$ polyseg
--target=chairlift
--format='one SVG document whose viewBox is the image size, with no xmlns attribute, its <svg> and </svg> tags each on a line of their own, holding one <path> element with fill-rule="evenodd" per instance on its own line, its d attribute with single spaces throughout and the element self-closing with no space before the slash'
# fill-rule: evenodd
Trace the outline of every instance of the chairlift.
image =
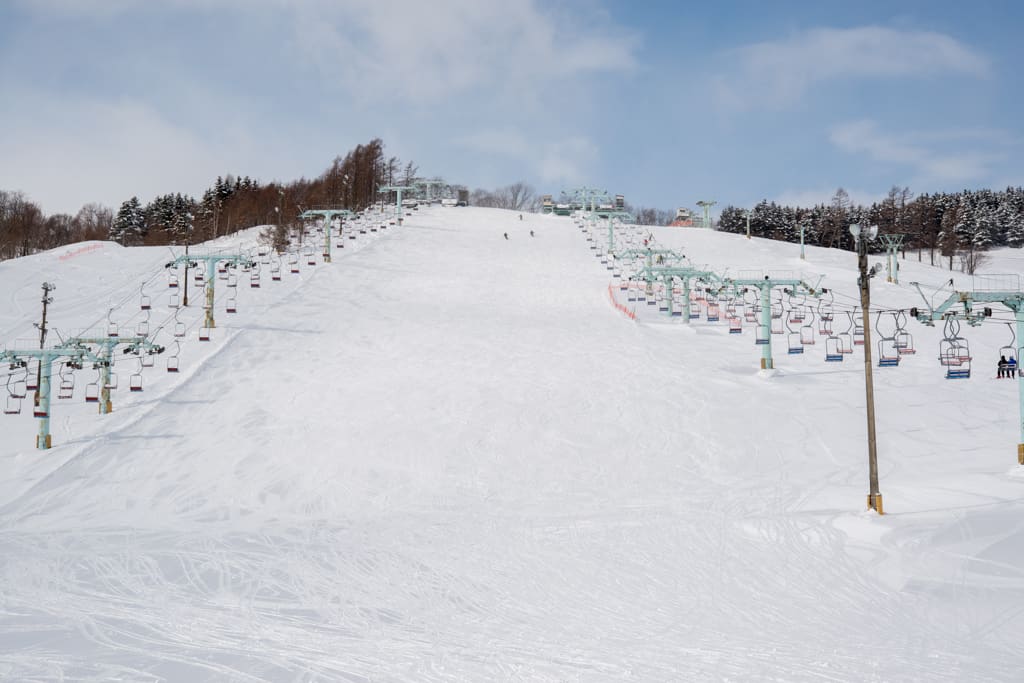
<svg viewBox="0 0 1024 683">
<path fill-rule="evenodd" d="M 6 398 L 3 413 L 9 415 L 20 414 L 21 411 L 22 399 L 9 394 Z"/>
<path fill-rule="evenodd" d="M 108 390 L 116 390 L 118 386 L 118 375 L 111 370 L 108 375 L 108 378 L 104 386 Z"/>
<path fill-rule="evenodd" d="M 151 308 L 151 297 L 143 293 L 142 293 L 140 297 L 140 310 L 145 311 L 149 311 Z"/>
<path fill-rule="evenodd" d="M 74 380 L 74 375 L 66 362 L 59 372 L 60 381 L 58 387 L 57 399 L 71 399 L 73 396 L 75 383 Z"/>
<path fill-rule="evenodd" d="M 179 357 L 180 351 L 180 342 L 175 341 L 175 351 L 173 355 L 168 356 L 166 369 L 168 373 L 175 373 L 179 372 L 180 361 Z"/>
<path fill-rule="evenodd" d="M 11 363 L 10 368 L 11 372 L 7 375 L 6 386 L 7 393 L 15 398 L 24 398 L 27 393 L 27 385 L 26 378 L 14 379 L 14 371 L 21 367 L 27 375 L 27 364 L 22 363 Z"/>
<path fill-rule="evenodd" d="M 151 349 L 150 351 L 143 353 L 140 357 L 140 365 L 143 367 L 153 367 L 155 364 L 155 358 L 154 353 Z"/>
<path fill-rule="evenodd" d="M 770 344 L 770 333 L 768 334 L 765 333 L 763 326 L 757 325 L 755 328 L 755 345 L 766 345 Z"/>
<path fill-rule="evenodd" d="M 852 316 L 853 324 L 853 341 L 854 345 L 864 345 L 864 328 L 863 313 L 861 312 Z"/>
<path fill-rule="evenodd" d="M 232 314 L 237 312 L 237 302 L 236 297 L 232 296 L 233 297 L 228 298 L 226 304 L 226 312 Z"/>
<path fill-rule="evenodd" d="M 787 350 L 788 354 L 792 355 L 799 354 L 803 354 L 804 350 L 804 347 L 801 342 L 801 336 L 800 332 L 791 332 L 787 334 L 788 345 Z"/>
<path fill-rule="evenodd" d="M 176 292 L 169 295 L 168 300 L 168 304 L 169 308 L 176 309 L 180 307 L 180 296 Z"/>
<path fill-rule="evenodd" d="M 40 404 L 34 406 L 33 411 L 33 417 L 38 418 L 48 418 L 49 414 L 47 410 L 42 402 L 38 403 Z"/>
<path fill-rule="evenodd" d="M 842 362 L 844 356 L 841 339 L 837 336 L 829 336 L 825 341 L 825 358 L 826 362 Z"/>
<path fill-rule="evenodd" d="M 85 402 L 90 403 L 99 403 L 99 377 L 100 373 L 98 371 L 98 375 L 96 381 L 89 383 L 85 386 Z"/>
<path fill-rule="evenodd" d="M 720 307 L 718 303 L 708 301 L 706 317 L 707 322 L 718 322 L 720 318 Z"/>
<path fill-rule="evenodd" d="M 784 320 L 781 316 L 777 317 L 771 316 L 770 329 L 771 334 L 779 335 L 785 333 L 784 324 Z"/>
<path fill-rule="evenodd" d="M 280 264 L 275 262 L 271 267 L 271 273 L 272 281 L 281 281 L 281 271 Z"/>
<path fill-rule="evenodd" d="M 816 341 L 814 323 L 815 315 L 813 309 L 808 308 L 804 313 L 805 324 L 800 327 L 800 332 L 801 344 L 805 346 L 810 345 L 815 345 Z"/>
<path fill-rule="evenodd" d="M 742 319 L 736 315 L 732 317 L 728 318 L 729 326 L 729 334 L 742 334 Z"/>
<path fill-rule="evenodd" d="M 211 328 L 204 325 L 204 326 L 199 329 L 198 334 L 198 341 L 211 341 Z"/>
<path fill-rule="evenodd" d="M 143 387 L 141 369 L 140 371 L 135 373 L 130 376 L 129 381 L 129 390 L 132 392 L 139 392 L 143 391 Z"/>
<path fill-rule="evenodd" d="M 168 288 L 179 288 L 179 279 L 177 273 L 173 272 L 169 272 L 168 279 Z"/>
<path fill-rule="evenodd" d="M 899 365 L 900 357 L 899 350 L 896 346 L 895 337 L 882 337 L 878 343 L 878 367 L 895 367 Z"/>
<path fill-rule="evenodd" d="M 25 374 L 26 391 L 35 391 L 39 389 L 39 365 L 38 361 L 34 361 L 26 366 L 26 376 Z"/>
<path fill-rule="evenodd" d="M 150 329 L 150 324 L 148 320 L 144 320 L 139 322 L 136 328 L 136 336 L 143 337 L 148 337 Z"/>
<path fill-rule="evenodd" d="M 233 272 L 228 275 L 226 287 L 233 288 L 237 287 L 238 281 L 238 276 Z"/>
<path fill-rule="evenodd" d="M 258 271 L 253 271 L 250 277 L 250 288 L 260 288 L 261 280 L 260 275 Z"/>
<path fill-rule="evenodd" d="M 1016 365 L 1016 361 L 1019 361 L 1019 356 L 1015 355 L 1017 352 L 1016 337 L 1013 325 L 1012 323 L 1006 323 L 1011 333 L 1011 342 L 1004 346 L 1000 347 L 999 354 L 1001 359 L 1005 359 L 1007 360 L 1014 359 Z"/>
</svg>

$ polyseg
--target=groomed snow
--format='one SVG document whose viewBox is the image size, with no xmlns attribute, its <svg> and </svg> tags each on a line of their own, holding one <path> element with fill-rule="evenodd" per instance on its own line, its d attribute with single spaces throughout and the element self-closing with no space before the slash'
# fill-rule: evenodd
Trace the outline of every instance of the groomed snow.
<svg viewBox="0 0 1024 683">
<path fill-rule="evenodd" d="M 887 515 L 866 512 L 867 458 L 862 355 L 826 365 L 822 343 L 792 357 L 776 339 L 776 374 L 761 377 L 751 328 L 729 336 L 726 324 L 634 322 L 611 304 L 608 274 L 571 220 L 483 209 L 440 207 L 415 211 L 404 226 L 362 235 L 325 263 L 272 283 L 266 270 L 258 290 L 239 277 L 238 314 L 224 314 L 221 284 L 214 341 L 196 342 L 197 306 L 178 314 L 190 327 L 178 376 L 164 372 L 165 355 L 144 372 L 145 391 L 129 394 L 124 383 L 139 361 L 119 359 L 113 415 L 101 416 L 81 396 L 94 371 L 77 372 L 75 399 L 53 405 L 53 450 L 35 451 L 31 412 L 0 416 L 0 677 L 6 680 L 347 681 L 1019 680 L 1024 659 L 1024 476 L 1016 463 L 1017 383 L 989 379 L 1010 330 L 998 322 L 963 331 L 977 360 L 971 380 L 946 381 L 937 359 L 941 331 L 910 322 L 919 352 L 896 368 L 875 369 L 880 475 Z M 64 336 L 115 322 L 129 329 L 139 322 L 139 285 L 152 297 L 157 341 L 173 349 L 162 249 L 86 243 L 0 264 L 0 345 L 31 348 L 42 280 L 57 284 L 50 322 Z M 655 229 L 658 241 L 717 271 L 770 270 L 824 274 L 840 306 L 855 302 L 855 256 L 812 247 L 801 262 L 797 246 L 700 230 Z M 873 283 L 874 301 L 885 308 L 921 305 L 916 290 L 880 279 Z M 911 252 L 900 279 L 941 285 L 951 273 L 918 263 Z M 1019 253 L 1008 249 L 991 257 L 989 272 L 1021 272 Z M 250 248 L 255 230 L 209 247 Z"/>
</svg>

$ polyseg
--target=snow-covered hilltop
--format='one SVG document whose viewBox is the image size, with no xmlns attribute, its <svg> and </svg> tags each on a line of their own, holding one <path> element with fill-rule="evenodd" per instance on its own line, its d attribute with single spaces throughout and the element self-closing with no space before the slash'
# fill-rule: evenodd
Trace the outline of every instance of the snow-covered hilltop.
<svg viewBox="0 0 1024 683">
<path fill-rule="evenodd" d="M 864 512 L 867 483 L 863 357 L 858 349 L 841 363 L 826 363 L 823 340 L 795 356 L 777 341 L 775 376 L 760 377 L 753 328 L 731 335 L 725 322 L 632 319 L 612 304 L 611 277 L 570 219 L 485 209 L 436 207 L 415 211 L 403 226 L 341 239 L 333 259 L 251 288 L 239 281 L 236 315 L 224 313 L 227 291 L 219 285 L 214 339 L 198 343 L 199 306 L 175 313 L 168 305 L 167 250 L 90 242 L 0 264 L 0 347 L 32 347 L 42 280 L 56 284 L 49 323 L 64 336 L 114 323 L 133 330 L 145 317 L 138 300 L 149 295 L 155 340 L 169 349 L 143 371 L 144 392 L 128 392 L 126 379 L 141 361 L 118 356 L 114 413 L 101 417 L 81 393 L 98 371 L 77 370 L 74 399 L 53 402 L 51 451 L 36 451 L 30 401 L 20 415 L 0 415 L 0 568 L 0 679 L 541 681 L 798 680 L 1015 680 L 1024 664 L 1024 475 L 1016 463 L 1017 383 L 990 379 L 1011 331 L 1000 320 L 964 331 L 977 363 L 971 380 L 947 381 L 937 359 L 942 330 L 909 321 L 917 350 L 896 368 L 875 368 L 880 474 L 887 515 Z M 700 230 L 661 228 L 652 237 L 715 272 L 778 270 L 823 275 L 839 310 L 856 302 L 856 259 L 851 253 L 797 246 Z M 901 264 L 901 285 L 873 282 L 873 301 L 882 307 L 907 308 L 923 303 L 910 281 L 941 285 L 951 273 L 917 263 L 913 254 Z M 1022 272 L 1015 250 L 994 251 L 989 272 Z M 209 248 L 248 249 L 256 244 L 257 230 Z M 180 358 L 180 373 L 165 372 L 171 352 Z M 175 321 L 189 328 L 184 339 L 172 336 Z"/>
</svg>

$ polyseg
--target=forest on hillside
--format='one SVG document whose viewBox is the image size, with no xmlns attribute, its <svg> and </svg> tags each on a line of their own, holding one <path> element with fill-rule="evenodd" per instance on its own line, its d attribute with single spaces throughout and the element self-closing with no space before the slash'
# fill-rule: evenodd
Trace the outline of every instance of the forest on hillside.
<svg viewBox="0 0 1024 683">
<path fill-rule="evenodd" d="M 763 201 L 750 210 L 732 206 L 723 208 L 718 225 L 719 230 L 736 233 L 746 233 L 749 220 L 750 235 L 798 243 L 803 229 L 805 244 L 853 250 L 855 244 L 848 229 L 851 224 L 878 225 L 880 235 L 903 235 L 903 251 L 916 251 L 919 260 L 924 260 L 926 253 L 929 264 L 938 265 L 941 259 L 949 269 L 956 267 L 971 274 L 984 261 L 984 252 L 993 247 L 1008 246 L 1018 248 L 1024 245 L 1024 189 L 1011 187 L 1003 191 L 969 190 L 953 193 L 924 194 L 914 197 L 908 188 L 893 187 L 885 199 L 868 206 L 853 205 L 845 191 L 839 188 L 829 204 L 821 204 L 808 208 L 794 207 Z M 883 241 L 877 238 L 873 249 L 883 250 Z"/>
</svg>

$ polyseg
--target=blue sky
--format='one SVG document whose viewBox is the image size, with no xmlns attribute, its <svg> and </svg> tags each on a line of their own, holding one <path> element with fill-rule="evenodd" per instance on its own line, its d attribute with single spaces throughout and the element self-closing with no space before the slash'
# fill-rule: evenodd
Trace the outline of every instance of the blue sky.
<svg viewBox="0 0 1024 683">
<path fill-rule="evenodd" d="M 692 206 L 701 198 L 745 207 L 763 199 L 805 204 L 827 200 L 841 185 L 859 202 L 883 197 L 892 185 L 909 186 L 915 193 L 1024 184 L 1021 75 L 1024 4 L 1012 2 L 729 2 L 707 3 L 570 0 L 552 2 L 469 0 L 162 0 L 0 0 L 0 189 L 24 191 L 48 213 L 73 212 L 91 200 L 114 206 L 134 194 L 144 201 L 166 192 L 200 193 L 216 176 L 231 172 L 270 181 L 316 176 L 338 155 L 377 136 L 384 140 L 388 154 L 418 163 L 421 173 L 485 189 L 524 179 L 542 193 L 585 184 L 624 194 L 632 204 L 661 207 Z"/>
</svg>

